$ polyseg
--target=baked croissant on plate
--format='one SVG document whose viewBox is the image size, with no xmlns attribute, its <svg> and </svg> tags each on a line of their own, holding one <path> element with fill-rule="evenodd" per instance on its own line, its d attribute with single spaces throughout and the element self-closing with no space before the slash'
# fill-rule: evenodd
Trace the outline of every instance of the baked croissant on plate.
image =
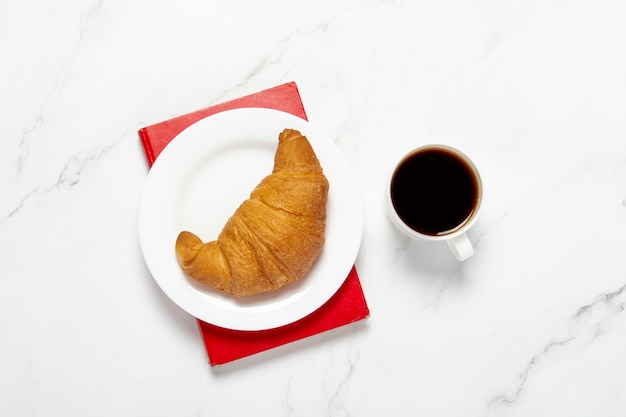
<svg viewBox="0 0 626 417">
<path fill-rule="evenodd" d="M 329 185 L 314 151 L 306 137 L 296 130 L 286 129 L 280 134 L 272 173 L 264 178 L 228 220 L 216 241 L 205 243 L 193 233 L 186 231 L 180 233 L 176 242 L 176 252 L 179 264 L 189 277 L 199 282 L 238 296 L 246 296 L 274 290 L 299 279 L 309 270 L 322 251 L 326 220 L 326 207 Z"/>
</svg>

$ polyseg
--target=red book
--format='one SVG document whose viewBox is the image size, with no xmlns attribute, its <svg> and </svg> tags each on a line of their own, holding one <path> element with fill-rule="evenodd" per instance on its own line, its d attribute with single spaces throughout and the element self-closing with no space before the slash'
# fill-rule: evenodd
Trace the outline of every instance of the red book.
<svg viewBox="0 0 626 417">
<path fill-rule="evenodd" d="M 309 315 L 293 323 L 277 328 L 258 331 L 245 331 L 226 329 L 197 319 L 211 366 L 223 364 L 355 322 L 369 316 L 369 311 L 356 269 L 354 266 L 345 281 L 339 289 L 325 304 Z M 291 82 L 164 121 L 139 129 L 139 136 L 143 145 L 149 166 L 153 164 L 160 153 L 170 141 L 191 124 L 222 111 L 240 108 L 266 108 L 284 111 L 307 120 L 306 114 L 296 84 Z"/>
</svg>

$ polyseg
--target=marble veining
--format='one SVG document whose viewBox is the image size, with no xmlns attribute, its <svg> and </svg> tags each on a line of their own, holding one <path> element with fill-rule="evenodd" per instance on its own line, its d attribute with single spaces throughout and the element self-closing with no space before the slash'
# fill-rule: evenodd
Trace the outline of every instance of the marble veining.
<svg viewBox="0 0 626 417">
<path fill-rule="evenodd" d="M 105 0 L 56 2 L 4 0 L 0 5 L 0 90 L 0 275 L 0 415 L 93 416 L 130 415 L 172 416 L 467 416 L 471 417 L 622 416 L 626 407 L 626 314 L 626 124 L 626 5 L 619 0 L 414 1 L 393 0 L 285 1 L 137 1 Z M 290 81 L 297 83 L 309 120 L 333 138 L 346 157 L 361 189 L 365 221 L 361 248 L 355 262 L 371 312 L 369 319 L 218 367 L 210 367 L 195 321 L 167 298 L 148 272 L 137 239 L 137 212 L 148 167 L 136 132 L 143 126 Z M 486 194 L 480 218 L 469 234 L 476 254 L 462 264 L 454 260 L 445 245 L 411 241 L 395 230 L 385 214 L 383 193 L 390 170 L 404 153 L 424 143 L 456 145 L 473 159 L 482 174 Z"/>
<path fill-rule="evenodd" d="M 488 412 L 500 406 L 514 405 L 519 399 L 523 390 L 535 368 L 540 368 L 543 364 L 548 363 L 553 356 L 561 354 L 565 351 L 569 352 L 584 349 L 590 345 L 597 337 L 602 337 L 613 320 L 619 315 L 623 313 L 626 303 L 624 294 L 626 289 L 626 284 L 617 290 L 609 293 L 597 295 L 590 304 L 582 306 L 570 318 L 567 324 L 568 332 L 557 339 L 551 340 L 539 351 L 533 355 L 518 376 L 507 392 L 494 397 L 489 403 Z"/>
</svg>

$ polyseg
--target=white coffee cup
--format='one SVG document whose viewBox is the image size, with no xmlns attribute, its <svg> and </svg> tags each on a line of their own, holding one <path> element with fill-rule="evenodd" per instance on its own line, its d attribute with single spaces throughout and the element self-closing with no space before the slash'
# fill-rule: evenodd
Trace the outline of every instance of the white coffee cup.
<svg viewBox="0 0 626 417">
<path fill-rule="evenodd" d="M 456 259 L 462 261 L 474 255 L 474 249 L 466 233 L 477 220 L 483 197 L 483 186 L 478 170 L 469 158 L 457 149 L 444 145 L 426 145 L 413 150 L 402 158 L 390 175 L 385 195 L 387 212 L 394 225 L 406 235 L 412 238 L 428 241 L 445 241 Z"/>
</svg>

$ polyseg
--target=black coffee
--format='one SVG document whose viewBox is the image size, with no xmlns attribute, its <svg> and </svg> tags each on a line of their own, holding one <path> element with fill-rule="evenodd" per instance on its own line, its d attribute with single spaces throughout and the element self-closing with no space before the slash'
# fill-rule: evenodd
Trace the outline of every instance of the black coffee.
<svg viewBox="0 0 626 417">
<path fill-rule="evenodd" d="M 455 154 L 443 149 L 436 148 L 417 151 L 404 159 L 395 170 L 391 185 L 391 197 L 394 208 L 403 222 L 412 229 L 422 234 L 435 236 L 451 232 L 467 222 L 477 207 L 479 186 L 472 169 L 467 162 Z"/>
</svg>

